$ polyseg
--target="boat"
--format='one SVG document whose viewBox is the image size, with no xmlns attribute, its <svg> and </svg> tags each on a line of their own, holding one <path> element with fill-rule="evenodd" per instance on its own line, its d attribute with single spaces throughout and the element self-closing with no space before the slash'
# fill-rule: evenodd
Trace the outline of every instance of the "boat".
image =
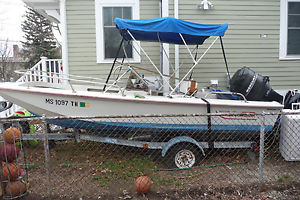
<svg viewBox="0 0 300 200">
<path fill-rule="evenodd" d="M 51 122 L 67 127 L 79 127 L 85 129 L 132 130 L 133 128 L 159 130 L 160 132 L 176 130 L 182 133 L 188 130 L 199 130 L 203 132 L 233 132 L 245 133 L 260 132 L 260 121 L 257 114 L 265 112 L 279 113 L 283 106 L 280 102 L 272 101 L 248 101 L 245 95 L 235 92 L 214 91 L 198 89 L 196 81 L 189 79 L 190 75 L 214 43 L 219 39 L 223 50 L 226 67 L 226 73 L 230 79 L 222 38 L 228 28 L 228 24 L 216 25 L 207 25 L 194 23 L 169 17 L 165 18 L 134 20 L 116 18 L 115 23 L 123 38 L 109 74 L 106 80 L 101 82 L 95 78 L 87 78 L 69 75 L 67 76 L 57 75 L 57 80 L 50 83 L 43 80 L 54 77 L 45 71 L 25 71 L 23 75 L 27 77 L 28 82 L 12 82 L 0 83 L 0 95 L 7 100 L 24 108 L 38 116 L 46 115 L 46 117 L 61 116 L 91 117 L 96 116 L 120 116 L 131 115 L 136 116 L 134 121 L 125 118 L 121 121 L 112 119 L 108 121 L 103 118 L 98 118 L 94 120 L 80 120 L 77 125 L 71 120 L 55 120 Z M 193 61 L 193 65 L 190 69 L 180 80 L 177 76 L 174 86 L 170 82 L 172 76 L 163 74 L 154 63 L 150 60 L 154 70 L 145 69 L 148 73 L 152 72 L 159 76 L 159 81 L 156 82 L 142 75 L 141 68 L 130 63 L 125 49 L 123 45 L 125 41 L 129 41 L 142 50 L 146 57 L 150 59 L 139 43 L 141 41 L 147 41 L 182 45 L 186 47 Z M 189 49 L 189 45 L 202 45 L 210 36 L 215 38 L 204 53 L 199 58 L 195 58 Z M 272 116 L 265 123 L 265 131 L 272 131 L 277 118 L 276 114 Z M 130 74 L 128 83 L 133 87 L 129 89 L 118 85 L 124 76 Z M 215 116 L 201 117 L 200 121 L 191 115 L 196 113 L 205 114 L 215 114 Z M 153 118 L 149 121 L 148 115 L 168 115 L 173 117 Z M 218 95 L 230 97 L 237 94 L 237 99 L 219 99 Z M 115 79 L 110 81 L 112 74 L 122 71 Z M 118 54 L 123 50 L 123 59 L 118 59 Z M 168 87 L 167 92 L 163 87 Z M 127 68 L 123 72 L 121 68 Z M 177 117 L 178 121 L 173 119 Z"/>
</svg>

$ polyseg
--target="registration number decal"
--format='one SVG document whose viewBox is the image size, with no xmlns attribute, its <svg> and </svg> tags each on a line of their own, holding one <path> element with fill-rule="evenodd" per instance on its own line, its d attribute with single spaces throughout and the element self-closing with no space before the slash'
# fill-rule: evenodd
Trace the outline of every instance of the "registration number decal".
<svg viewBox="0 0 300 200">
<path fill-rule="evenodd" d="M 80 107 L 88 107 L 91 105 L 87 102 L 82 102 L 74 101 L 70 101 L 62 99 L 56 99 L 50 98 L 46 98 L 45 101 L 46 104 L 61 106 L 65 106 Z"/>
</svg>

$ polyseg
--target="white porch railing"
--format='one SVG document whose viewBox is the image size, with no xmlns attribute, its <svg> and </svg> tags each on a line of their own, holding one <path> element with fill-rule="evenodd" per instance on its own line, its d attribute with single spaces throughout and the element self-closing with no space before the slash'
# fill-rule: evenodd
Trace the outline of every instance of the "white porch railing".
<svg viewBox="0 0 300 200">
<path fill-rule="evenodd" d="M 60 77 L 63 77 L 63 71 L 62 60 L 60 59 L 48 59 L 45 57 L 41 57 L 41 60 L 19 78 L 16 82 L 30 82 L 37 81 L 53 83 L 57 83 L 64 84 L 63 79 Z M 6 118 L 12 116 L 16 111 L 24 109 L 16 104 L 12 104 L 14 105 L 10 108 L 2 112 L 0 112 L 0 117 L 2 118 Z M 0 95 L 0 100 L 4 100 Z"/>
<path fill-rule="evenodd" d="M 62 83 L 63 70 L 62 65 L 62 60 L 60 59 L 48 59 L 45 57 L 41 57 L 41 60 L 30 69 L 26 71 L 23 76 L 19 78 L 16 82 L 39 82 L 58 83 Z"/>
</svg>

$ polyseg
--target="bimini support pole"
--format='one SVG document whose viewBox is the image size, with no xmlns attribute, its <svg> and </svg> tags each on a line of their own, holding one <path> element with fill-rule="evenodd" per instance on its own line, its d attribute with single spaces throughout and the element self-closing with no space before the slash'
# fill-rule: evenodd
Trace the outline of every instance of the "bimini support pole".
<svg viewBox="0 0 300 200">
<path fill-rule="evenodd" d="M 228 65 L 226 57 L 224 48 L 222 40 L 222 38 L 220 35 L 219 39 L 220 37 L 220 42 L 222 50 L 223 55 L 226 68 L 227 72 L 227 76 L 229 82 L 230 80 L 230 75 L 228 67 Z"/>
<path fill-rule="evenodd" d="M 218 39 L 218 37 L 216 37 L 216 38 L 206 50 L 197 61 L 196 60 L 194 64 L 191 68 L 180 81 L 176 86 L 169 94 L 170 95 L 172 95 L 176 89 L 176 88 L 180 87 L 179 86 L 193 70 L 198 64 L 206 54 L 209 50 L 214 44 Z M 184 43 L 186 44 L 185 40 L 184 40 L 183 36 L 182 38 Z M 188 49 L 190 53 L 190 51 L 188 47 L 187 44 L 186 46 Z M 194 58 L 192 55 L 192 59 L 194 60 Z"/>
<path fill-rule="evenodd" d="M 193 55 L 192 54 L 192 53 L 187 44 L 181 33 L 179 33 L 179 35 L 181 38 L 183 42 L 191 57 L 195 65 L 196 61 Z"/>
<path fill-rule="evenodd" d="M 109 74 L 106 80 L 105 84 L 103 88 L 103 91 L 105 91 L 106 87 L 111 75 L 116 62 L 120 51 L 124 41 L 124 39 L 123 37 L 120 43 L 120 46 L 119 47 L 113 63 Z"/>
<path fill-rule="evenodd" d="M 144 54 L 148 59 L 153 66 L 159 74 L 167 84 L 172 91 L 173 89 L 173 88 L 169 83 L 169 82 L 165 77 L 156 66 L 148 55 L 141 46 L 136 40 L 129 30 L 127 30 L 128 33 L 136 44 L 137 44 Z"/>
</svg>

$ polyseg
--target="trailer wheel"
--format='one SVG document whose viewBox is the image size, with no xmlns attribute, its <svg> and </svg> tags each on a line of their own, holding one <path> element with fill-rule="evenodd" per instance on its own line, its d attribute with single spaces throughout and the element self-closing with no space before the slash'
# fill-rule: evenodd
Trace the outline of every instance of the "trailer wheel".
<svg viewBox="0 0 300 200">
<path fill-rule="evenodd" d="M 194 166 L 198 163 L 200 155 L 199 153 L 199 149 L 193 145 L 184 143 L 186 144 L 180 144 L 176 145 L 170 149 L 170 151 L 167 155 L 167 160 L 169 164 L 170 167 L 177 168 L 190 168 Z"/>
</svg>

